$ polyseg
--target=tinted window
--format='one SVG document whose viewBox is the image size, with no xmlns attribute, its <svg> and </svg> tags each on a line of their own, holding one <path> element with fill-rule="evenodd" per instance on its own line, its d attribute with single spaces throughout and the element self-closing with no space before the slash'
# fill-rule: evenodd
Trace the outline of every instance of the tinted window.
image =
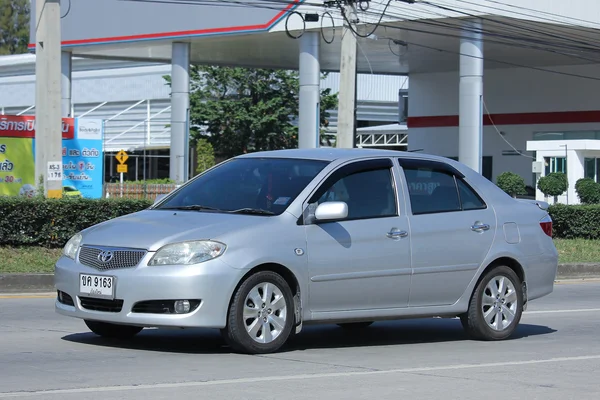
<svg viewBox="0 0 600 400">
<path fill-rule="evenodd" d="M 293 159 L 255 158 L 232 159 L 198 177 L 177 192 L 171 199 L 160 205 L 158 209 L 196 205 L 214 208 L 225 211 L 232 211 L 247 208 L 264 210 L 280 215 L 302 191 L 327 164 L 327 162 L 311 160 Z"/>
<path fill-rule="evenodd" d="M 461 179 L 450 172 L 428 168 L 417 168 L 405 167 L 404 170 L 408 187 L 411 206 L 413 214 L 418 214 L 448 212 L 486 208 L 485 204 L 475 192 Z"/>
<path fill-rule="evenodd" d="M 476 192 L 461 179 L 457 179 L 457 180 L 461 202 L 463 210 L 467 210 L 482 209 L 486 208 L 486 206 L 482 199 L 478 196 Z"/>
<path fill-rule="evenodd" d="M 397 215 L 396 208 L 396 197 L 392 181 L 391 170 L 386 168 L 355 173 L 344 177 L 340 179 L 328 187 L 324 194 L 322 194 L 317 202 L 319 204 L 328 201 L 345 201 L 348 205 L 348 219 L 359 219 L 392 216 Z"/>
</svg>

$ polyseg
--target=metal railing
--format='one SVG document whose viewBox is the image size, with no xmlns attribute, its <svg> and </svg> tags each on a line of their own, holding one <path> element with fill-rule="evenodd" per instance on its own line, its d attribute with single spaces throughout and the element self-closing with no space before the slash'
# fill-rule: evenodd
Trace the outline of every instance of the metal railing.
<svg viewBox="0 0 600 400">
<path fill-rule="evenodd" d="M 104 197 L 115 198 L 123 198 L 145 200 L 155 200 L 156 197 L 161 194 L 167 194 L 176 189 L 177 185 L 175 184 L 156 184 L 130 183 L 124 182 L 123 184 L 119 183 L 108 183 L 104 185 Z"/>
</svg>

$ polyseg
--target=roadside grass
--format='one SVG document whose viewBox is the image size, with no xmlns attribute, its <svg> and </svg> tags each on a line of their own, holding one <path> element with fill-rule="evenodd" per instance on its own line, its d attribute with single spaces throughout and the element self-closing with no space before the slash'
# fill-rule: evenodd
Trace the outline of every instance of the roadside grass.
<svg viewBox="0 0 600 400">
<path fill-rule="evenodd" d="M 0 246 L 0 274 L 5 273 L 52 273 L 54 268 L 54 264 L 60 256 L 62 249 L 50 249 L 38 247 L 4 247 Z M 555 244 L 559 253 L 559 263 L 600 263 L 600 240 L 592 240 L 576 239 L 572 240 L 562 239 L 555 239 Z"/>
<path fill-rule="evenodd" d="M 54 269 L 54 264 L 60 256 L 62 249 L 50 249 L 39 247 L 10 247 L 0 246 L 0 273 L 52 273 Z"/>
<path fill-rule="evenodd" d="M 559 254 L 559 263 L 600 263 L 600 240 L 572 239 L 554 239 L 555 244 Z"/>
</svg>

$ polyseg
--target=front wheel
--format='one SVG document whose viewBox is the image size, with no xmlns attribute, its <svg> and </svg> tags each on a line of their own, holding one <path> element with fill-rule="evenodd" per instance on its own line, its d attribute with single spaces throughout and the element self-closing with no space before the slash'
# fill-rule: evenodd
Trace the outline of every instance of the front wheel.
<svg viewBox="0 0 600 400">
<path fill-rule="evenodd" d="M 85 320 L 84 322 L 91 331 L 97 335 L 104 337 L 111 338 L 125 339 L 130 338 L 141 332 L 143 328 L 134 326 L 113 324 L 104 322 L 96 321 Z"/>
<path fill-rule="evenodd" d="M 468 311 L 460 317 L 463 327 L 472 338 L 483 340 L 502 340 L 511 336 L 518 325 L 522 316 L 523 298 L 520 279 L 513 270 L 505 266 L 498 266 L 487 272 L 478 284 L 471 298 Z"/>
<path fill-rule="evenodd" d="M 284 345 L 290 336 L 294 323 L 294 304 L 292 291 L 286 281 L 277 273 L 270 271 L 262 271 L 248 277 L 240 286 L 235 293 L 228 313 L 227 326 L 222 331 L 223 336 L 234 351 L 251 354 L 263 354 L 275 352 Z"/>
</svg>

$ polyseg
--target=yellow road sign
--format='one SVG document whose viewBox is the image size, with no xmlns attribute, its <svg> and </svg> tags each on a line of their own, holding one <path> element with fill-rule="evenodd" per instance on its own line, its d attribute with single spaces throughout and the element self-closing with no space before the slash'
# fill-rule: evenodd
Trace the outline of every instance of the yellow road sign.
<svg viewBox="0 0 600 400">
<path fill-rule="evenodd" d="M 127 164 L 120 164 L 118 165 L 117 166 L 117 173 L 126 173 L 128 172 L 128 168 Z"/>
<path fill-rule="evenodd" d="M 129 157 L 125 151 L 124 150 L 120 150 L 115 157 L 120 164 L 124 164 L 128 159 Z"/>
</svg>

